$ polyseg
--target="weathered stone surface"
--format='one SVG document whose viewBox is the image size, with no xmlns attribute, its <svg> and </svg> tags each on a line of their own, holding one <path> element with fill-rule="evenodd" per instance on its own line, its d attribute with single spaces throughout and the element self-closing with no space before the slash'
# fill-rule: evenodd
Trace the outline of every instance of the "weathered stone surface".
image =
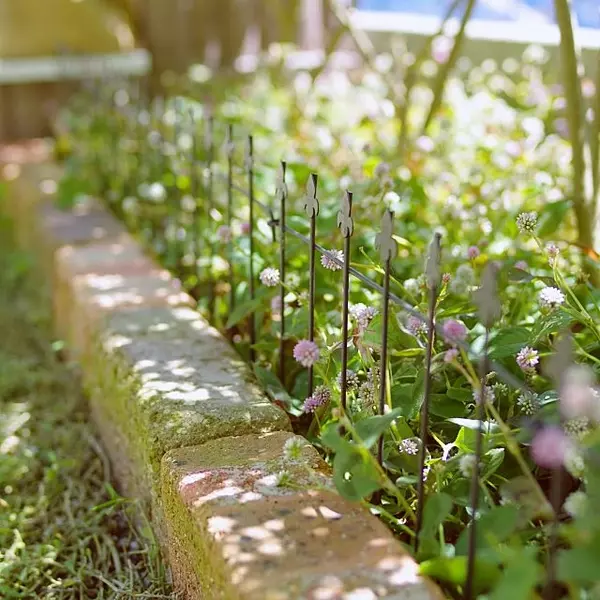
<svg viewBox="0 0 600 600">
<path fill-rule="evenodd" d="M 312 447 L 306 445 L 300 460 L 291 462 L 283 458 L 283 444 L 294 436 L 284 433 L 218 439 L 196 448 L 183 448 L 166 453 L 162 463 L 162 490 L 167 527 L 168 546 L 172 556 L 176 581 L 191 599 L 211 597 L 282 600 L 320 598 L 364 598 L 427 599 L 438 598 L 428 583 L 417 575 L 415 563 L 386 527 L 372 517 L 360 506 L 346 502 L 328 488 L 325 465 Z M 278 487 L 277 480 L 281 471 L 286 471 L 290 487 Z M 211 595 L 213 589 L 221 590 L 221 595 Z"/>
<path fill-rule="evenodd" d="M 95 410 L 103 421 L 113 420 L 123 439 L 129 439 L 130 453 L 148 474 L 145 495 L 158 473 L 160 460 L 165 451 L 182 446 L 202 443 L 212 439 L 239 434 L 287 430 L 291 427 L 287 416 L 269 401 L 256 384 L 246 364 L 220 335 L 197 314 L 185 308 L 144 306 L 120 311 L 111 315 L 91 352 L 86 354 L 84 376 Z"/>
</svg>

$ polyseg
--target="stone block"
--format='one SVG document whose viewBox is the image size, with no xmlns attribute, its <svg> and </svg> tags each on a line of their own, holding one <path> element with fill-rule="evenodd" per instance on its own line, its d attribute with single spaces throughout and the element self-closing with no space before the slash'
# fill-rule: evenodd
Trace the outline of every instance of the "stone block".
<svg viewBox="0 0 600 600">
<path fill-rule="evenodd" d="M 177 588 L 184 590 L 188 599 L 219 598 L 251 600 L 358 599 L 392 598 L 399 600 L 430 600 L 442 598 L 434 587 L 418 575 L 416 563 L 386 527 L 359 505 L 347 502 L 330 489 L 326 467 L 314 449 L 302 438 L 296 438 L 305 445 L 301 459 L 291 462 L 283 456 L 283 445 L 294 435 L 279 433 L 217 439 L 198 447 L 188 447 L 168 452 L 162 460 L 162 496 L 168 546 Z M 276 485 L 284 470 L 289 484 L 283 487 Z"/>
</svg>

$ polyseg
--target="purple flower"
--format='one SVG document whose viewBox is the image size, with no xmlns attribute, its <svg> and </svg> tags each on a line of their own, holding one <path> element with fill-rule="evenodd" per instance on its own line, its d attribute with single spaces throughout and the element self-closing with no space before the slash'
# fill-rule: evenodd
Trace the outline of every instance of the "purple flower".
<svg viewBox="0 0 600 600">
<path fill-rule="evenodd" d="M 539 354 L 537 350 L 533 349 L 528 346 L 524 346 L 518 353 L 516 357 L 516 361 L 519 367 L 525 372 L 533 370 L 539 362 Z"/>
<path fill-rule="evenodd" d="M 557 258 L 560 251 L 557 245 L 553 243 L 549 243 L 546 247 L 546 252 L 548 256 L 548 261 L 550 266 L 554 266 L 556 259 Z"/>
<path fill-rule="evenodd" d="M 280 315 L 282 306 L 281 300 L 280 296 L 276 296 L 271 299 L 271 313 L 274 315 Z"/>
<path fill-rule="evenodd" d="M 480 255 L 480 251 L 478 247 L 476 246 L 470 246 L 467 250 L 467 256 L 469 260 L 473 260 L 479 257 Z"/>
<path fill-rule="evenodd" d="M 559 468 L 563 463 L 568 449 L 570 445 L 568 440 L 561 428 L 556 426 L 548 426 L 539 430 L 535 435 L 530 448 L 531 455 L 535 463 L 543 468 L 554 469 Z"/>
<path fill-rule="evenodd" d="M 337 271 L 343 268 L 344 255 L 342 251 L 338 250 L 329 250 L 329 254 L 333 256 L 323 255 L 321 257 L 321 263 L 323 267 L 332 271 Z M 341 262 L 339 263 L 335 261 L 332 257 L 334 257 Z"/>
<path fill-rule="evenodd" d="M 270 267 L 266 267 L 260 274 L 259 277 L 262 284 L 268 287 L 273 287 L 279 284 L 280 280 L 280 273 L 278 269 Z"/>
<path fill-rule="evenodd" d="M 442 283 L 446 285 L 447 285 L 450 283 L 451 279 L 451 274 L 449 273 L 444 273 L 442 276 Z"/>
<path fill-rule="evenodd" d="M 246 235 L 250 233 L 250 223 L 248 222 L 242 222 L 240 227 L 242 235 Z"/>
<path fill-rule="evenodd" d="M 220 242 L 225 244 L 232 241 L 232 232 L 229 226 L 223 225 L 218 228 L 217 232 L 217 236 Z"/>
<path fill-rule="evenodd" d="M 361 303 L 350 306 L 349 312 L 350 316 L 357 321 L 359 333 L 364 332 L 373 318 L 378 314 L 378 310 L 373 307 L 368 307 Z"/>
<path fill-rule="evenodd" d="M 514 267 L 517 269 L 525 271 L 528 269 L 528 265 L 525 261 L 521 260 L 515 263 Z"/>
<path fill-rule="evenodd" d="M 325 405 L 330 401 L 331 397 L 331 393 L 329 389 L 325 386 L 318 386 L 314 391 L 312 395 L 307 398 L 306 399 L 303 406 L 303 410 L 305 413 L 314 412 L 318 408 Z"/>
<path fill-rule="evenodd" d="M 465 340 L 467 336 L 468 331 L 465 325 L 460 321 L 452 319 L 448 319 L 442 326 L 443 335 L 447 343 L 454 344 Z"/>
<path fill-rule="evenodd" d="M 427 324 L 417 317 L 413 315 L 410 315 L 407 320 L 406 326 L 409 332 L 416 337 L 420 334 L 427 334 Z"/>
<path fill-rule="evenodd" d="M 446 363 L 450 363 L 457 359 L 459 352 L 457 348 L 449 348 L 444 354 L 444 360 Z"/>
<path fill-rule="evenodd" d="M 310 367 L 316 363 L 320 356 L 320 350 L 315 342 L 308 340 L 300 340 L 295 346 L 293 350 L 293 355 L 296 361 L 305 367 Z"/>
</svg>

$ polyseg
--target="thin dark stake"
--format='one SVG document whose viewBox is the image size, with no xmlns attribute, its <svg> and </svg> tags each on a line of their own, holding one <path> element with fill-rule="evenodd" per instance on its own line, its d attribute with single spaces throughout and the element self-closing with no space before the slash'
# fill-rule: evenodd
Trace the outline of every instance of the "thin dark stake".
<svg viewBox="0 0 600 600">
<path fill-rule="evenodd" d="M 309 310 L 308 339 L 314 343 L 315 317 L 315 265 L 316 243 L 316 220 L 319 210 L 319 203 L 316 195 L 318 180 L 318 176 L 313 172 L 309 178 L 306 192 L 304 200 L 304 209 L 310 220 L 310 228 L 309 269 Z M 314 387 L 314 379 L 313 366 L 308 367 L 308 396 L 312 395 Z"/>
<path fill-rule="evenodd" d="M 346 410 L 347 400 L 347 376 L 348 354 L 349 282 L 350 254 L 350 246 L 351 236 L 353 232 L 353 222 L 351 214 L 353 197 L 352 192 L 346 191 L 342 198 L 342 206 L 340 211 L 338 212 L 337 223 L 344 237 L 343 291 L 342 310 L 342 335 L 341 378 L 340 384 L 341 392 L 341 405 L 344 411 Z"/>
<path fill-rule="evenodd" d="M 233 156 L 234 152 L 233 127 L 230 123 L 227 128 L 226 150 L 227 160 L 227 222 L 230 238 L 232 238 L 231 233 L 233 209 Z M 235 302 L 234 269 L 233 264 L 233 239 L 230 239 L 228 243 L 229 265 L 229 300 L 230 310 L 234 310 Z"/>
<path fill-rule="evenodd" d="M 246 165 L 248 181 L 249 213 L 249 289 L 251 301 L 255 299 L 254 264 L 254 174 L 253 137 L 250 135 L 247 142 Z M 250 351 L 250 359 L 253 363 L 255 359 L 255 351 L 254 346 L 256 341 L 255 315 L 253 311 L 250 316 L 249 321 Z"/>
<path fill-rule="evenodd" d="M 426 442 L 428 434 L 429 418 L 429 405 L 431 389 L 431 371 L 435 325 L 435 312 L 440 281 L 440 234 L 436 233 L 430 247 L 426 271 L 429 294 L 427 329 L 426 361 L 425 368 L 424 397 L 420 417 L 420 431 L 419 466 L 418 470 L 419 476 L 417 495 L 417 511 L 416 524 L 415 551 L 418 551 L 419 543 L 419 535 L 421 531 L 425 498 L 425 468 Z"/>
<path fill-rule="evenodd" d="M 212 321 L 215 316 L 215 287 L 213 267 L 214 247 L 212 240 L 212 230 L 211 223 L 213 208 L 213 170 L 214 148 L 214 119 L 212 115 L 208 116 L 205 141 L 206 155 L 206 231 L 202 233 L 205 235 L 208 242 L 208 256 L 207 277 L 209 301 L 209 315 Z"/>
<path fill-rule="evenodd" d="M 201 226 L 199 194 L 199 188 L 198 167 L 197 163 L 198 155 L 198 135 L 193 111 L 190 111 L 191 134 L 190 165 L 190 193 L 193 200 L 192 225 L 191 230 L 192 234 L 191 247 L 191 251 L 193 263 L 193 271 L 199 281 L 200 277 L 199 268 L 199 260 L 201 255 L 202 237 L 203 232 Z"/>
<path fill-rule="evenodd" d="M 281 161 L 278 183 L 279 209 L 279 259 L 280 281 L 280 328 L 279 351 L 279 359 L 278 372 L 281 383 L 285 384 L 285 358 L 284 354 L 285 336 L 285 319 L 284 302 L 286 293 L 285 288 L 286 254 L 285 223 L 287 191 L 287 186 L 285 181 L 286 173 L 286 161 Z"/>
<path fill-rule="evenodd" d="M 387 365 L 388 343 L 388 330 L 390 293 L 389 289 L 390 285 L 390 279 L 391 261 L 395 257 L 397 249 L 396 243 L 393 238 L 393 225 L 394 213 L 388 210 L 384 214 L 381 221 L 381 231 L 376 238 L 376 244 L 380 251 L 380 256 L 384 266 L 384 276 L 382 306 L 382 329 L 380 365 L 380 382 L 379 393 L 378 414 L 383 415 L 385 410 L 387 387 Z M 383 434 L 379 437 L 378 444 L 378 452 L 377 456 L 379 464 L 383 466 L 384 442 Z"/>
<path fill-rule="evenodd" d="M 466 581 L 464 595 L 465 600 L 473 600 L 474 596 L 474 591 L 473 587 L 475 572 L 476 538 L 477 512 L 479 503 L 480 483 L 480 466 L 483 443 L 483 426 L 486 389 L 487 361 L 487 354 L 489 335 L 489 328 L 486 328 L 483 351 L 484 355 L 481 365 L 481 372 L 479 397 L 476 403 L 476 418 L 478 425 L 476 432 L 475 447 L 475 458 L 471 480 L 470 493 L 470 506 L 471 512 L 468 541 L 467 570 Z"/>
</svg>

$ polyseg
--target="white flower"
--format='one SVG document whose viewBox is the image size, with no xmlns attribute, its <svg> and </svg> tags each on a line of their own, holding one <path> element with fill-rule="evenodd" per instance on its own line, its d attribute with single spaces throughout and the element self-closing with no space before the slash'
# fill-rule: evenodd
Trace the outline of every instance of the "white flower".
<svg viewBox="0 0 600 600">
<path fill-rule="evenodd" d="M 268 267 L 261 272 L 259 277 L 262 284 L 268 287 L 273 287 L 279 284 L 280 280 L 280 274 L 279 269 Z"/>
<path fill-rule="evenodd" d="M 588 498 L 584 491 L 575 491 L 569 495 L 566 499 L 564 503 L 564 508 L 567 513 L 571 516 L 575 518 L 580 517 L 584 514 L 587 504 Z"/>
<path fill-rule="evenodd" d="M 409 278 L 409 279 L 405 280 L 403 286 L 407 292 L 413 295 L 417 295 L 419 292 L 419 284 L 416 278 Z"/>
<path fill-rule="evenodd" d="M 520 232 L 533 232 L 536 226 L 538 217 L 536 212 L 527 212 L 521 213 L 517 216 L 516 223 L 518 228 Z"/>
<path fill-rule="evenodd" d="M 495 401 L 495 393 L 493 387 L 488 385 L 489 386 L 485 386 L 484 398 L 486 403 L 493 404 Z M 473 397 L 478 404 L 481 400 L 481 391 L 482 390 L 478 389 L 473 392 Z"/>
<path fill-rule="evenodd" d="M 554 308 L 563 304 L 565 300 L 565 296 L 558 288 L 552 287 L 545 287 L 540 291 L 539 296 L 539 301 L 542 307 L 547 308 Z"/>
<path fill-rule="evenodd" d="M 283 449 L 284 456 L 287 460 L 292 461 L 297 461 L 302 458 L 302 451 L 306 444 L 301 438 L 297 437 L 292 437 L 287 440 L 284 444 Z"/>
<path fill-rule="evenodd" d="M 402 453 L 413 456 L 417 455 L 419 452 L 419 440 L 416 438 L 408 438 L 401 441 L 398 448 L 400 453 Z"/>
<path fill-rule="evenodd" d="M 465 454 L 460 457 L 459 462 L 459 469 L 463 477 L 469 478 L 473 475 L 475 468 L 476 464 L 476 458 L 475 454 Z"/>
<path fill-rule="evenodd" d="M 338 250 L 329 250 L 329 254 L 336 258 L 339 262 L 339 263 L 334 260 L 328 255 L 321 255 L 321 263 L 323 267 L 329 270 L 333 271 L 337 271 L 343 268 L 344 255 L 342 251 Z"/>
<path fill-rule="evenodd" d="M 157 203 L 162 202 L 166 197 L 166 189 L 162 184 L 158 182 L 153 182 L 155 183 L 150 184 L 147 189 L 147 193 L 148 199 L 153 201 Z"/>
<path fill-rule="evenodd" d="M 362 303 L 359 303 L 354 305 L 350 306 L 349 311 L 350 316 L 357 322 L 359 332 L 364 332 L 373 318 L 378 314 L 378 310 L 373 307 L 368 307 Z"/>
<path fill-rule="evenodd" d="M 583 479 L 585 472 L 585 464 L 583 456 L 580 451 L 577 449 L 575 445 L 570 445 L 565 452 L 564 463 L 565 468 L 575 479 Z"/>
</svg>

